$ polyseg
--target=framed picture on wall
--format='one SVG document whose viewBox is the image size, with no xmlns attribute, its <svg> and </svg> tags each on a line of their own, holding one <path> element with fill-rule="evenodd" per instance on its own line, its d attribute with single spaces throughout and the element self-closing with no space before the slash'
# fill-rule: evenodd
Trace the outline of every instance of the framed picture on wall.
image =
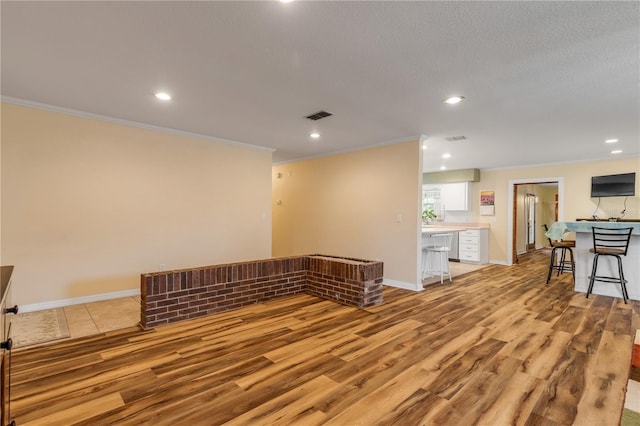
<svg viewBox="0 0 640 426">
<path fill-rule="evenodd" d="M 491 216 L 495 215 L 495 191 L 480 191 L 480 215 L 487 216 Z"/>
</svg>

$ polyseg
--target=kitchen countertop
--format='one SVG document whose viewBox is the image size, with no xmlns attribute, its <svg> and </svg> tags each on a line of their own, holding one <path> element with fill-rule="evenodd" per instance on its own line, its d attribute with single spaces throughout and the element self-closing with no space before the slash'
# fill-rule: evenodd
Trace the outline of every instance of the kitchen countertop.
<svg viewBox="0 0 640 426">
<path fill-rule="evenodd" d="M 432 235 L 453 232 L 461 232 L 467 229 L 462 227 L 446 226 L 422 226 L 422 234 Z"/>
<path fill-rule="evenodd" d="M 433 234 L 451 232 L 458 232 L 466 230 L 485 229 L 489 229 L 490 225 L 486 223 L 454 223 L 442 222 L 444 223 L 429 225 L 422 225 L 422 234 Z"/>
<path fill-rule="evenodd" d="M 439 222 L 433 225 L 422 225 L 425 226 L 435 226 L 456 227 L 460 227 L 466 229 L 489 229 L 491 224 L 487 223 L 473 223 L 471 222 L 467 223 L 461 222 L 463 223 L 445 222 Z"/>
</svg>

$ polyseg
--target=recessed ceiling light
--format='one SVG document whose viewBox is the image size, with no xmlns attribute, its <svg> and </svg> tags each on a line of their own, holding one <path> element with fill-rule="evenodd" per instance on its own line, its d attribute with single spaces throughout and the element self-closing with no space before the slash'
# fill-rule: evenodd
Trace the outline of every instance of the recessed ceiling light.
<svg viewBox="0 0 640 426">
<path fill-rule="evenodd" d="M 444 103 L 451 104 L 456 104 L 461 102 L 464 98 L 463 96 L 452 96 L 444 100 Z"/>
<path fill-rule="evenodd" d="M 440 168 L 440 170 L 446 170 L 447 169 L 446 166 L 442 165 Z"/>
<path fill-rule="evenodd" d="M 311 138 L 316 139 L 320 137 L 320 134 L 317 132 L 312 132 L 310 135 Z"/>
<path fill-rule="evenodd" d="M 294 0 L 280 0 L 281 3 L 289 3 L 293 1 Z"/>
<path fill-rule="evenodd" d="M 611 154 L 618 154 L 622 153 L 622 150 L 615 150 L 611 151 Z"/>
<path fill-rule="evenodd" d="M 427 145 L 425 144 L 423 144 L 422 147 L 423 150 L 426 150 L 427 149 Z"/>
<path fill-rule="evenodd" d="M 155 92 L 155 97 L 160 100 L 168 101 L 172 99 L 171 95 L 165 92 L 157 92 L 156 94 Z"/>
<path fill-rule="evenodd" d="M 617 143 L 618 141 L 618 139 L 609 139 L 605 140 L 605 143 L 609 144 L 612 143 Z"/>
<path fill-rule="evenodd" d="M 444 153 L 442 156 L 443 159 L 447 159 L 451 157 L 451 154 L 449 153 Z"/>
</svg>

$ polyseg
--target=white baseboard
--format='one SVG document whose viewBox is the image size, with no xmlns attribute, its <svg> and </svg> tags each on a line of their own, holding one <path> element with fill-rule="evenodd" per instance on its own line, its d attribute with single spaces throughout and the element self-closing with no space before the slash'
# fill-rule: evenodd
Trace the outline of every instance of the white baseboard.
<svg viewBox="0 0 640 426">
<path fill-rule="evenodd" d="M 383 282 L 384 285 L 415 291 L 420 291 L 424 290 L 423 286 L 420 284 L 419 288 L 417 288 L 416 284 L 415 284 L 388 279 L 384 279 Z"/>
<path fill-rule="evenodd" d="M 131 290 L 125 290 L 79 297 L 68 299 L 57 300 L 27 305 L 19 305 L 19 312 L 24 313 L 57 308 L 74 305 L 101 301 L 113 299 L 140 295 L 140 289 L 133 289 Z"/>
</svg>

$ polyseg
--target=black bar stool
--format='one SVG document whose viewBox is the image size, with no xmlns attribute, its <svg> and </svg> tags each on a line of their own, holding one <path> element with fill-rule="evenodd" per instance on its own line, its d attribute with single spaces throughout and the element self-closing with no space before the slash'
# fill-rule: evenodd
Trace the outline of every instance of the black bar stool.
<svg viewBox="0 0 640 426">
<path fill-rule="evenodd" d="M 575 248 L 575 241 L 554 241 L 547 237 L 550 245 L 552 248 L 551 256 L 546 284 L 549 283 L 553 270 L 558 270 L 558 277 L 563 271 L 568 271 L 572 272 L 573 279 L 575 283 L 575 263 L 572 248 Z M 556 250 L 560 250 L 560 260 L 556 263 L 557 254 Z M 548 232 L 548 228 L 546 224 L 543 224 L 545 232 Z M 567 250 L 569 254 L 569 260 L 566 256 Z"/>
<path fill-rule="evenodd" d="M 594 253 L 594 257 L 588 290 L 586 296 L 587 298 L 592 291 L 594 282 L 597 281 L 620 284 L 625 305 L 627 303 L 628 295 L 622 265 L 622 260 L 620 256 L 626 256 L 633 228 L 623 228 L 615 229 L 592 227 L 593 243 L 593 248 L 588 251 Z M 618 277 L 604 276 L 597 275 L 598 260 L 600 256 L 611 256 L 617 258 L 618 268 Z"/>
</svg>

